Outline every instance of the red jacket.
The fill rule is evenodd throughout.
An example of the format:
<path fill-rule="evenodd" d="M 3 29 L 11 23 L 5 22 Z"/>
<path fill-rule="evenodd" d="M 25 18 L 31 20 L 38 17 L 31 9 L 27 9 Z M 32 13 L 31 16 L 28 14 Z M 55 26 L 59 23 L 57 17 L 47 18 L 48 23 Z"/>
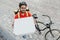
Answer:
<path fill-rule="evenodd" d="M 21 11 L 17 13 L 14 18 L 16 19 L 19 18 L 31 17 L 32 15 L 32 14 L 26 11 L 26 12 L 22 14 L 22 12 Z"/>

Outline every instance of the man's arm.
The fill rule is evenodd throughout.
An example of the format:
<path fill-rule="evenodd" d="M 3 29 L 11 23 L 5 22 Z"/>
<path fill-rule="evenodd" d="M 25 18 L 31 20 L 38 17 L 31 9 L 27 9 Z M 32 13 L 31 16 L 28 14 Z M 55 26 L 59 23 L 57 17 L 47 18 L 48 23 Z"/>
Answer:
<path fill-rule="evenodd" d="M 18 17 L 17 13 L 14 17 L 14 19 L 17 19 Z M 12 24 L 12 28 L 14 28 L 14 21 Z"/>
<path fill-rule="evenodd" d="M 18 14 L 16 14 L 14 18 L 15 19 L 17 19 L 18 18 Z"/>
<path fill-rule="evenodd" d="M 28 11 L 28 16 L 31 17 L 33 15 L 29 12 Z"/>

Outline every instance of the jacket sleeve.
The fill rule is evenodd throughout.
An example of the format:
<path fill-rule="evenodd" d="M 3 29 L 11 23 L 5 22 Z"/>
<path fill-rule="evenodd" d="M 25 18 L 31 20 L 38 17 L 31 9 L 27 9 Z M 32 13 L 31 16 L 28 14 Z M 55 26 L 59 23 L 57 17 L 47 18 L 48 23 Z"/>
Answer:
<path fill-rule="evenodd" d="M 29 11 L 28 14 L 30 18 L 32 15 Z"/>
<path fill-rule="evenodd" d="M 18 14 L 17 13 L 14 17 L 14 19 L 17 19 L 18 18 Z"/>

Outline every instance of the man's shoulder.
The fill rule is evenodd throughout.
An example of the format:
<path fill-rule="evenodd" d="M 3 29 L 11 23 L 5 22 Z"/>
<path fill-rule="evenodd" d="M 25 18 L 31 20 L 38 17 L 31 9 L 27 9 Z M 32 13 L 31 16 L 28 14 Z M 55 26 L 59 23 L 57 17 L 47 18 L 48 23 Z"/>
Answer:
<path fill-rule="evenodd" d="M 15 19 L 18 18 L 18 14 L 17 13 L 14 17 Z"/>
<path fill-rule="evenodd" d="M 28 15 L 28 16 L 32 16 L 32 13 L 28 12 L 27 11 Z"/>

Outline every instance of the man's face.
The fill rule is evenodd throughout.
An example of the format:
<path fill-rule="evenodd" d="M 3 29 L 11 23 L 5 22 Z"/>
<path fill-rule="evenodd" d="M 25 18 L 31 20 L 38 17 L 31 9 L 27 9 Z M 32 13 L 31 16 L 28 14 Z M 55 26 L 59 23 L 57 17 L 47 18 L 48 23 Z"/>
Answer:
<path fill-rule="evenodd" d="M 28 6 L 23 5 L 20 7 L 20 11 L 24 12 L 22 13 L 26 12 L 26 7 Z"/>

